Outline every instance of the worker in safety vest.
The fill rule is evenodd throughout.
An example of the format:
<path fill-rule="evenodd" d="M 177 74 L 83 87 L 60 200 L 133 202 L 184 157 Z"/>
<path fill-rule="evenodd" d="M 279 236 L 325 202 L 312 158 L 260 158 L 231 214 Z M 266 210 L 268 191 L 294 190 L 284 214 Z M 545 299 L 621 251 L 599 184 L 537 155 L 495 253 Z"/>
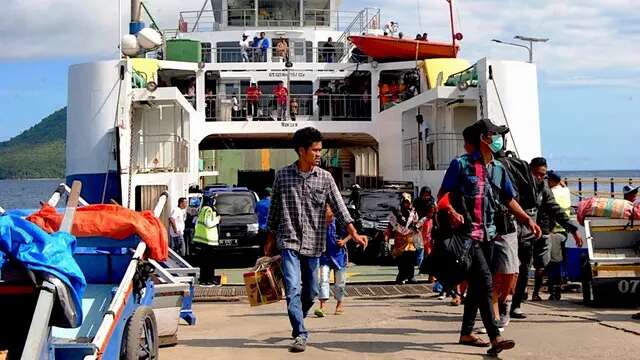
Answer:
<path fill-rule="evenodd" d="M 202 206 L 198 214 L 193 241 L 200 244 L 216 246 L 218 245 L 218 230 L 217 226 L 220 222 L 220 218 L 214 209 L 215 203 L 215 198 L 210 198 L 205 205 Z"/>
<path fill-rule="evenodd" d="M 218 225 L 220 221 L 220 217 L 215 210 L 215 198 L 210 197 L 201 208 L 198 214 L 193 240 L 199 260 L 199 264 L 201 271 L 200 283 L 205 284 L 209 284 L 213 282 L 214 276 L 214 271 L 212 247 L 219 245 L 218 229 Z"/>

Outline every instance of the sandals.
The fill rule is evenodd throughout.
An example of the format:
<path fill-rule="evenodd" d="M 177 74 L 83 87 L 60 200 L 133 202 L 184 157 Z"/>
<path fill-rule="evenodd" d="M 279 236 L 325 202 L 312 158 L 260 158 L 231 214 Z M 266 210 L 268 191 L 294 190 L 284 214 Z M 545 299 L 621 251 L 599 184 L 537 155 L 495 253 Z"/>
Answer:
<path fill-rule="evenodd" d="M 511 340 L 501 340 L 501 341 L 492 346 L 487 352 L 487 355 L 495 357 L 499 355 L 498 354 L 504 350 L 508 350 L 514 348 L 515 346 L 515 341 Z"/>
<path fill-rule="evenodd" d="M 491 346 L 491 344 L 477 337 L 475 337 L 471 340 L 465 340 L 459 339 L 459 344 L 468 346 L 477 347 L 487 347 Z"/>
<path fill-rule="evenodd" d="M 343 315 L 344 313 L 344 308 L 336 308 L 335 313 L 335 315 Z"/>

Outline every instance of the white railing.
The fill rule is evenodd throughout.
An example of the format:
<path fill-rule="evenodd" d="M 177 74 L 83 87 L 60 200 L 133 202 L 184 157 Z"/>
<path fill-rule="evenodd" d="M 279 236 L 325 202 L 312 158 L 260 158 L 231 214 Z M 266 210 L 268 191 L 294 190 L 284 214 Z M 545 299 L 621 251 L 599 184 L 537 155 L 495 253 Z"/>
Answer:
<path fill-rule="evenodd" d="M 345 50 L 339 43 L 333 43 L 333 46 L 325 46 L 315 47 L 307 46 L 303 43 L 294 43 L 284 52 L 279 51 L 274 45 L 265 50 L 254 47 L 250 48 L 243 52 L 239 45 L 232 47 L 211 47 L 203 46 L 202 53 L 203 62 L 208 63 L 230 63 L 253 62 L 286 62 L 288 60 L 294 63 L 311 63 L 315 62 L 326 63 L 332 63 L 336 62 L 344 56 Z M 271 41 L 277 42 L 278 38 Z"/>
<path fill-rule="evenodd" d="M 300 119 L 322 121 L 371 121 L 371 96 L 363 94 L 290 94 L 286 100 L 279 101 L 274 94 L 262 94 L 257 101 L 250 101 L 246 94 L 236 95 L 237 103 L 237 110 L 234 110 L 233 95 L 209 95 L 205 97 L 207 121 L 244 121 L 248 118 L 255 120 L 282 120 L 283 115 L 287 120 Z M 289 112 L 287 113 L 287 102 Z"/>
<path fill-rule="evenodd" d="M 418 142 L 418 137 L 414 137 L 403 140 L 403 170 L 446 170 L 451 159 L 462 154 L 463 152 L 464 141 L 462 135 L 457 133 L 442 133 L 435 133 L 427 134 L 426 139 L 424 137 Z"/>
<path fill-rule="evenodd" d="M 304 9 L 302 15 L 298 12 L 293 13 L 294 16 L 277 16 L 255 8 L 249 9 L 205 10 L 181 11 L 179 21 L 179 31 L 184 33 L 191 32 L 201 32 L 216 31 L 223 27 L 248 28 L 266 27 L 287 28 L 309 27 L 314 28 L 328 28 L 340 31 L 347 29 L 352 22 L 359 16 L 360 12 L 356 11 L 338 11 L 326 9 Z"/>
<path fill-rule="evenodd" d="M 138 173 L 155 172 L 184 172 L 188 171 L 188 160 L 189 148 L 188 141 L 176 135 L 165 134 L 157 135 L 141 135 L 136 138 L 137 142 L 137 158 L 136 164 Z"/>

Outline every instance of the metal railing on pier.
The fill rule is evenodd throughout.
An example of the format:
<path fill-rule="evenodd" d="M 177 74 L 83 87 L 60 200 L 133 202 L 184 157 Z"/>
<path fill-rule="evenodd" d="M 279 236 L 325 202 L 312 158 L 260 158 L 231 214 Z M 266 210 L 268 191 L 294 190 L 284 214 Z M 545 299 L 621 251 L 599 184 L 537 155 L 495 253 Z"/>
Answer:
<path fill-rule="evenodd" d="M 570 189 L 574 200 L 580 201 L 588 197 L 601 197 L 622 198 L 623 194 L 622 189 L 625 185 L 636 186 L 640 185 L 640 178 L 624 177 L 564 177 L 563 180 Z"/>

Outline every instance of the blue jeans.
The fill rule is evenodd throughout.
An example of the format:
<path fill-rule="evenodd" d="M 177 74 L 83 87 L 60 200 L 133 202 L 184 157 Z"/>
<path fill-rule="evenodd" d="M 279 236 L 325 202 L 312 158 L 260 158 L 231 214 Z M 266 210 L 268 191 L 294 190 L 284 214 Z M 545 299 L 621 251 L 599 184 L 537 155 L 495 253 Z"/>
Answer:
<path fill-rule="evenodd" d="M 304 326 L 304 319 L 311 308 L 318 293 L 318 279 L 319 257 L 308 257 L 300 254 L 295 250 L 285 249 L 281 251 L 287 304 L 288 315 L 292 328 L 292 337 L 301 336 L 308 339 L 308 333 Z"/>

